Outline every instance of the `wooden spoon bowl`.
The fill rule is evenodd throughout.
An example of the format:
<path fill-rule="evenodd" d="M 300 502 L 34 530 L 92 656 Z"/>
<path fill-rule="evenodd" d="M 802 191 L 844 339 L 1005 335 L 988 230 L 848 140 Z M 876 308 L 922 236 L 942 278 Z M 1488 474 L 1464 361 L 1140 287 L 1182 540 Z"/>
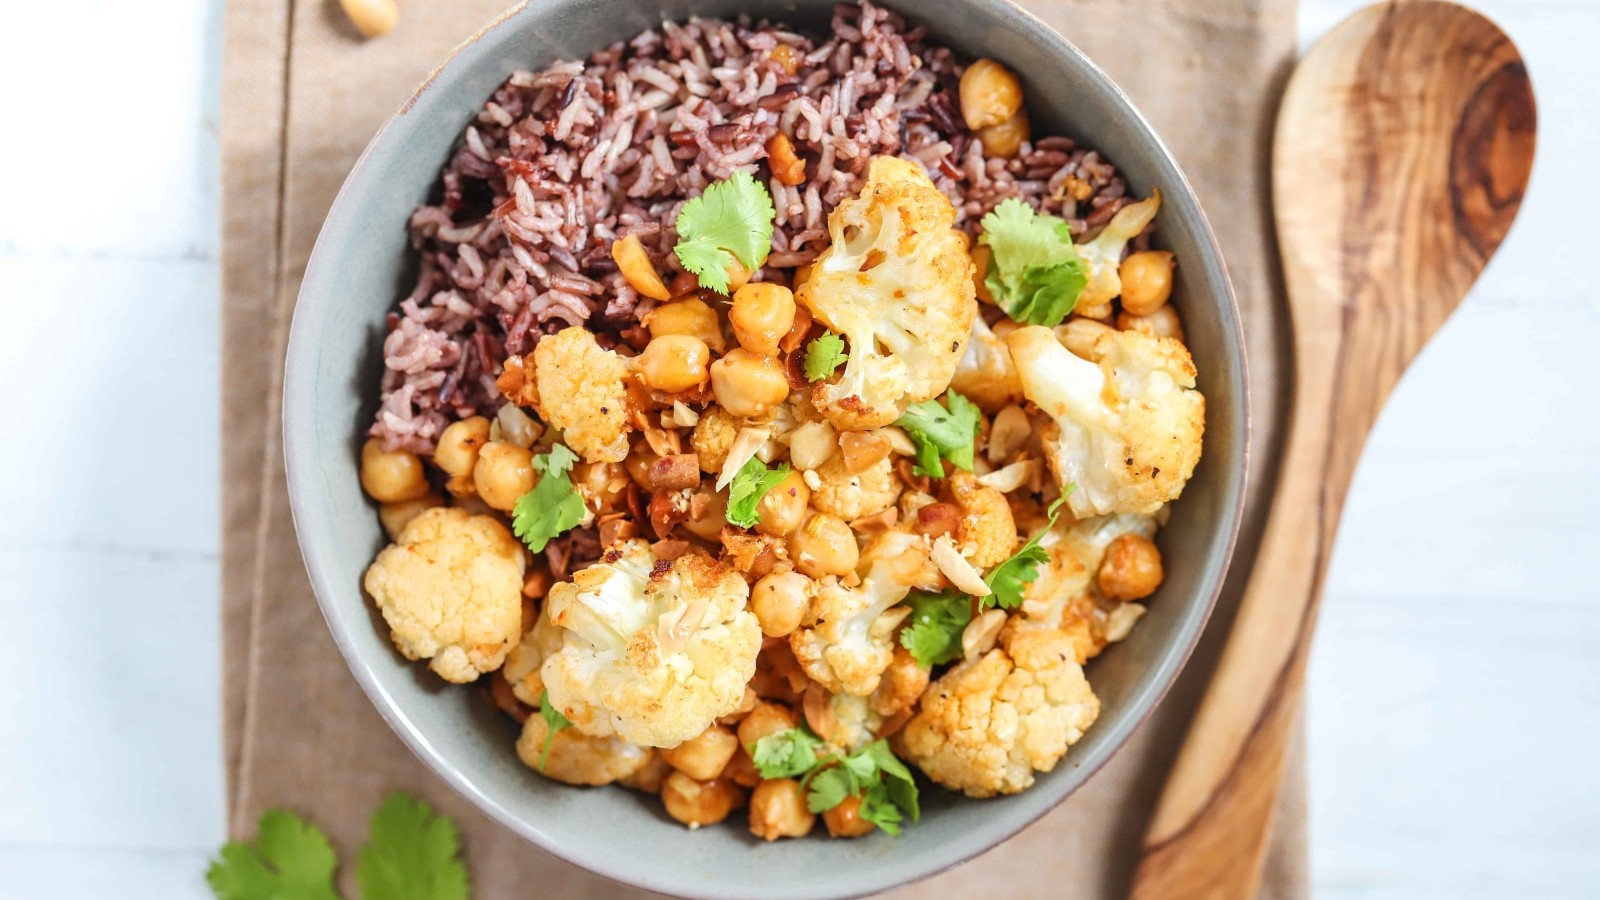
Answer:
<path fill-rule="evenodd" d="M 1273 197 L 1292 322 L 1295 357 L 1292 424 L 1266 531 L 1232 632 L 1147 832 L 1132 894 L 1136 900 L 1255 897 L 1289 738 L 1303 686 L 1307 656 L 1339 516 L 1364 443 L 1387 397 L 1413 358 L 1461 301 L 1507 233 L 1520 205 L 1534 156 L 1536 113 L 1528 74 L 1512 42 L 1488 18 L 1442 0 L 1404 0 L 1359 10 L 1318 43 L 1294 73 L 1283 99 L 1273 151 Z"/>

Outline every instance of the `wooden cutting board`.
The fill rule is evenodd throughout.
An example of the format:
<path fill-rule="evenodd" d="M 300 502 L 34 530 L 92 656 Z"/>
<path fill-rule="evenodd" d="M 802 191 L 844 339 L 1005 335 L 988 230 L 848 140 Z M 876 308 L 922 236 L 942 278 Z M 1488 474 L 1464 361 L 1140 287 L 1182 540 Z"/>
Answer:
<path fill-rule="evenodd" d="M 322 824 L 348 859 L 365 835 L 367 816 L 385 792 L 401 787 L 424 796 L 459 821 L 480 899 L 526 895 L 532 886 L 564 899 L 637 895 L 548 857 L 488 820 L 425 769 L 383 723 L 341 661 L 310 593 L 288 516 L 278 430 L 282 351 L 299 279 L 326 210 L 349 168 L 372 133 L 450 47 L 499 12 L 504 0 L 411 0 L 403 2 L 399 27 L 381 40 L 362 42 L 331 0 L 228 0 L 224 54 L 223 587 L 226 749 L 231 833 L 249 836 L 262 809 L 295 807 Z M 1234 572 L 1248 569 L 1282 425 L 1283 320 L 1268 236 L 1266 162 L 1272 112 L 1294 50 L 1294 0 L 1029 0 L 1023 4 L 1088 52 L 1134 97 L 1194 181 L 1229 261 L 1245 322 L 1253 388 L 1252 490 Z M 992 897 L 1124 897 L 1143 830 L 1183 726 L 1213 662 L 1237 596 L 1237 578 L 1224 593 L 1207 638 L 1169 698 L 1113 762 L 1052 814 L 979 860 L 894 896 L 932 898 L 967 889 Z M 1308 896 L 1302 755 L 1292 761 L 1263 896 L 1296 900 Z"/>

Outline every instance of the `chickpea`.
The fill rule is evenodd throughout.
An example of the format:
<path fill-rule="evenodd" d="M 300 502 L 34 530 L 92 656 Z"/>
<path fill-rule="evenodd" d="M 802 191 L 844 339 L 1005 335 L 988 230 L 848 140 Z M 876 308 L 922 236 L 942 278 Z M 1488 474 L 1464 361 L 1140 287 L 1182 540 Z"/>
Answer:
<path fill-rule="evenodd" d="M 690 335 L 664 335 L 652 339 L 638 358 L 635 364 L 645 384 L 654 390 L 670 393 L 692 390 L 704 384 L 708 376 L 708 368 L 711 362 L 709 347 L 702 339 Z"/>
<path fill-rule="evenodd" d="M 713 350 L 720 353 L 725 347 L 725 340 L 716 312 L 698 297 L 690 296 L 657 307 L 645 316 L 644 322 L 653 337 L 658 338 L 668 335 L 686 335 L 698 338 Z"/>
<path fill-rule="evenodd" d="M 743 788 L 753 788 L 759 785 L 763 779 L 748 753 L 741 747 L 736 752 L 723 772 L 720 777 L 729 780 Z"/>
<path fill-rule="evenodd" d="M 755 789 L 750 799 L 750 833 L 770 842 L 780 837 L 803 837 L 814 827 L 816 816 L 808 810 L 805 794 L 797 780 L 786 778 L 762 781 Z"/>
<path fill-rule="evenodd" d="M 847 796 L 840 804 L 823 813 L 824 822 L 831 836 L 837 838 L 850 838 L 863 836 L 870 833 L 877 827 L 873 824 L 861 818 L 859 814 L 861 799 L 859 795 Z"/>
<path fill-rule="evenodd" d="M 1083 358 L 1090 358 L 1095 344 L 1102 336 L 1112 330 L 1109 326 L 1099 322 L 1081 318 L 1075 318 L 1056 328 L 1057 339 L 1070 351 Z"/>
<path fill-rule="evenodd" d="M 660 458 L 649 446 L 645 440 L 640 439 L 632 447 L 629 455 L 625 460 L 623 464 L 631 479 L 642 488 L 650 491 L 650 468 Z"/>
<path fill-rule="evenodd" d="M 360 481 L 367 494 L 382 504 L 417 499 L 427 494 L 429 489 L 421 461 L 415 454 L 403 450 L 385 451 L 379 438 L 372 438 L 365 442 L 361 451 Z"/>
<path fill-rule="evenodd" d="M 707 489 L 695 495 L 691 500 L 689 517 L 681 525 L 691 534 L 705 541 L 716 541 L 726 523 L 726 492 L 718 492 Z"/>
<path fill-rule="evenodd" d="M 984 148 L 985 154 L 990 158 L 1010 159 L 1018 154 L 1023 143 L 1029 140 L 1031 134 L 1030 121 L 1027 113 L 1024 108 L 1003 123 L 978 130 L 977 135 Z"/>
<path fill-rule="evenodd" d="M 755 529 L 762 534 L 777 537 L 784 537 L 796 530 L 804 518 L 812 491 L 805 483 L 800 472 L 791 470 L 786 477 L 766 493 L 757 504 L 758 521 Z"/>
<path fill-rule="evenodd" d="M 751 282 L 735 292 L 729 314 L 729 322 L 740 345 L 753 353 L 774 357 L 779 349 L 779 342 L 790 330 L 794 322 L 796 308 L 792 292 L 781 285 L 763 282 Z"/>
<path fill-rule="evenodd" d="M 769 167 L 775 179 L 783 184 L 792 186 L 803 184 L 806 179 L 805 173 L 806 163 L 795 154 L 792 142 L 787 135 L 777 131 L 766 143 L 765 147 L 768 153 Z M 787 49 L 787 45 L 780 45 L 779 49 Z"/>
<path fill-rule="evenodd" d="M 478 460 L 473 472 L 473 478 L 479 497 L 492 508 L 510 512 L 520 497 L 532 490 L 536 482 L 532 461 L 533 455 L 530 450 L 509 443 L 490 441 L 480 448 Z"/>
<path fill-rule="evenodd" d="M 443 500 L 436 494 L 430 492 L 419 498 L 382 504 L 379 509 L 379 516 L 381 524 L 391 541 L 397 541 L 400 533 L 410 521 L 427 509 L 443 505 Z"/>
<path fill-rule="evenodd" d="M 992 257 L 992 252 L 989 246 L 984 243 L 972 248 L 969 254 L 974 267 L 973 274 L 975 290 L 977 298 L 993 305 L 995 301 L 988 289 L 985 279 Z"/>
<path fill-rule="evenodd" d="M 1021 85 L 1017 76 L 995 60 L 985 58 L 975 61 L 963 74 L 958 88 L 961 111 L 968 128 L 974 131 L 1003 123 L 1015 116 L 1022 107 L 1023 97 Z"/>
<path fill-rule="evenodd" d="M 1185 338 L 1180 319 L 1175 309 L 1170 304 L 1159 307 L 1148 316 L 1131 315 L 1125 311 L 1119 314 L 1116 321 L 1117 329 L 1139 331 L 1155 337 L 1169 337 L 1184 343 Z"/>
<path fill-rule="evenodd" d="M 843 576 L 853 571 L 859 560 L 859 549 L 849 525 L 838 517 L 821 513 L 811 516 L 788 540 L 788 551 L 799 572 L 810 577 L 817 578 L 829 575 Z"/>
<path fill-rule="evenodd" d="M 753 274 L 735 255 L 727 269 L 728 277 L 728 291 L 730 296 L 747 283 Z"/>
<path fill-rule="evenodd" d="M 751 590 L 750 604 L 764 634 L 769 637 L 785 637 L 798 628 L 804 616 L 809 602 L 806 592 L 809 579 L 796 572 L 770 573 L 758 581 Z"/>
<path fill-rule="evenodd" d="M 723 726 L 713 725 L 697 736 L 675 747 L 661 750 L 661 755 L 677 770 L 698 781 L 710 781 L 718 776 L 738 749 L 738 741 L 733 731 Z"/>
<path fill-rule="evenodd" d="M 697 781 L 680 771 L 673 771 L 662 783 L 660 796 L 669 815 L 692 829 L 721 822 L 744 801 L 743 791 L 730 781 L 721 779 L 704 782 Z"/>
<path fill-rule="evenodd" d="M 1149 250 L 1133 253 L 1122 261 L 1119 270 L 1122 306 L 1127 313 L 1137 316 L 1148 316 L 1167 303 L 1172 291 L 1172 273 L 1175 266 L 1174 254 L 1168 251 Z"/>
<path fill-rule="evenodd" d="M 580 462 L 573 466 L 570 479 L 575 487 L 598 513 L 616 512 L 623 507 L 629 476 L 622 464 L 606 462 Z"/>
<path fill-rule="evenodd" d="M 789 390 L 788 377 L 783 367 L 774 357 L 758 355 L 744 349 L 734 349 L 712 364 L 710 370 L 712 387 L 716 400 L 729 413 L 737 417 L 752 418 L 763 416 L 787 398 Z"/>
<path fill-rule="evenodd" d="M 1101 591 L 1109 600 L 1131 601 L 1146 598 L 1159 587 L 1164 577 L 1160 551 L 1152 541 L 1138 534 L 1123 534 L 1112 540 L 1108 546 L 1097 576 L 1097 583 Z"/>
<path fill-rule="evenodd" d="M 671 295 L 645 250 L 637 233 L 631 233 L 612 243 L 611 254 L 621 273 L 629 285 L 640 294 L 659 301 L 671 300 Z"/>
<path fill-rule="evenodd" d="M 755 745 L 761 738 L 793 728 L 798 720 L 794 712 L 784 705 L 766 702 L 760 702 L 739 724 L 737 735 L 739 744 L 747 750 Z"/>
<path fill-rule="evenodd" d="M 340 4 L 348 18 L 363 37 L 372 38 L 381 36 L 392 30 L 397 23 L 399 10 L 396 0 L 340 0 Z"/>
<path fill-rule="evenodd" d="M 470 475 L 477 462 L 479 450 L 489 440 L 490 424 L 488 419 L 482 416 L 473 416 L 453 423 L 446 427 L 440 436 L 433 457 L 434 464 L 447 474 L 456 477 Z"/>

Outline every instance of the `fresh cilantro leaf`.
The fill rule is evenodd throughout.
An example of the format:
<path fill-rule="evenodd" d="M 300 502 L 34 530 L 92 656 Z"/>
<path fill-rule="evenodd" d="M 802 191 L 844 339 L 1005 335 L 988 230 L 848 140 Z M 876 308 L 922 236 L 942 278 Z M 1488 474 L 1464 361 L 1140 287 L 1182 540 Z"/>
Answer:
<path fill-rule="evenodd" d="M 770 252 L 775 209 L 768 188 L 744 171 L 738 171 L 729 179 L 709 185 L 701 195 L 688 201 L 682 208 L 676 221 L 679 238 L 674 250 L 685 269 L 698 277 L 700 286 L 726 294 L 729 287 L 729 269 L 735 259 L 752 273 L 761 267 Z"/>
<path fill-rule="evenodd" d="M 862 796 L 862 804 L 858 814 L 892 834 L 898 834 L 903 815 L 909 815 L 914 823 L 920 816 L 917 787 L 908 768 L 893 753 L 886 740 L 879 739 L 842 758 L 832 757 L 819 761 L 818 765 L 828 767 L 815 770 L 809 780 L 807 803 L 810 812 L 819 813 L 837 806 L 850 796 Z"/>
<path fill-rule="evenodd" d="M 1087 282 L 1087 266 L 1073 245 L 1067 223 L 1060 218 L 1035 212 L 1026 202 L 1011 197 L 981 219 L 984 230 L 979 242 L 991 247 L 991 259 L 984 281 L 990 293 L 1015 321 L 1054 327 L 1071 312 Z"/>
<path fill-rule="evenodd" d="M 335 852 L 325 833 L 292 812 L 276 809 L 265 812 L 259 819 L 255 843 L 233 842 L 226 844 L 206 872 L 206 879 L 218 900 L 340 900 L 333 886 L 333 876 L 338 863 Z"/>
<path fill-rule="evenodd" d="M 568 474 L 579 457 L 563 444 L 554 444 L 549 453 L 534 457 L 533 466 L 542 474 L 534 488 L 518 499 L 512 511 L 513 532 L 535 553 L 542 552 L 550 540 L 570 530 L 583 519 L 586 509 L 583 499 L 575 490 Z"/>
<path fill-rule="evenodd" d="M 835 370 L 847 360 L 843 338 L 828 331 L 809 343 L 807 347 L 804 363 L 804 373 L 809 382 L 821 381 L 831 376 Z"/>
<path fill-rule="evenodd" d="M 763 779 L 793 778 L 807 773 L 817 765 L 818 760 L 817 751 L 825 746 L 822 741 L 802 725 L 764 736 L 748 748 L 753 762 Z"/>
<path fill-rule="evenodd" d="M 781 463 L 770 470 L 756 457 L 752 457 L 742 466 L 729 485 L 729 495 L 725 516 L 728 522 L 744 528 L 754 527 L 758 520 L 757 506 L 762 497 L 786 478 L 791 472 L 788 463 Z"/>
<path fill-rule="evenodd" d="M 861 788 L 853 773 L 840 764 L 814 772 L 809 781 L 807 796 L 807 805 L 810 812 L 817 813 L 824 812 L 837 806 L 850 796 L 860 792 Z"/>
<path fill-rule="evenodd" d="M 956 593 L 931 593 L 914 590 L 905 601 L 912 611 L 900 633 L 899 640 L 922 667 L 929 668 L 960 658 L 963 653 L 961 639 L 963 631 L 971 619 L 971 601 L 967 595 Z"/>
<path fill-rule="evenodd" d="M 939 478 L 946 476 L 942 458 L 970 472 L 974 465 L 974 442 L 980 426 L 980 410 L 963 396 L 953 390 L 945 392 L 946 405 L 941 405 L 936 399 L 910 405 L 895 423 L 905 430 L 917 447 L 915 474 Z"/>
<path fill-rule="evenodd" d="M 369 842 L 360 852 L 356 873 L 363 900 L 465 900 L 470 895 L 468 874 L 459 856 L 460 844 L 456 826 L 451 820 L 438 814 L 418 798 L 399 792 L 389 795 L 371 817 Z"/>
<path fill-rule="evenodd" d="M 572 722 L 551 703 L 547 691 L 542 692 L 539 700 L 540 714 L 547 726 L 547 735 L 541 753 L 539 771 L 543 772 L 546 764 L 555 735 L 561 731 L 572 726 Z"/>
<path fill-rule="evenodd" d="M 1059 517 L 1059 511 L 1066 498 L 1076 488 L 1075 484 L 1068 484 L 1062 496 L 1049 507 L 1047 524 L 1011 557 L 996 566 L 984 579 L 992 593 L 980 601 L 985 608 L 997 606 L 1007 609 L 1013 609 L 1021 605 L 1025 586 L 1038 578 L 1038 565 L 1048 562 L 1048 554 L 1040 545 L 1042 538 L 1053 529 Z"/>

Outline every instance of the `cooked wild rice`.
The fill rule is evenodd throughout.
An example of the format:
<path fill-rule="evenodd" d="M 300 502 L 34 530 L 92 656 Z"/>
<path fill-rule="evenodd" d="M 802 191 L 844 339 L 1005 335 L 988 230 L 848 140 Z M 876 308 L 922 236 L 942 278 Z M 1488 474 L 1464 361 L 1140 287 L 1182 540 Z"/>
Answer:
<path fill-rule="evenodd" d="M 792 187 L 768 179 L 777 211 L 771 258 L 759 278 L 788 282 L 785 270 L 809 261 L 826 247 L 828 211 L 859 188 L 872 155 L 897 154 L 920 161 L 956 205 L 959 219 L 970 232 L 998 201 L 1015 195 L 1069 221 L 1077 234 L 1102 224 L 1124 203 L 1124 184 L 1112 166 L 1066 137 L 1045 137 L 1025 145 L 1016 159 L 988 159 L 959 116 L 956 85 L 966 63 L 898 16 L 864 2 L 836 6 L 831 38 L 821 44 L 775 25 L 707 20 L 670 23 L 594 54 L 585 62 L 559 62 L 539 72 L 517 71 L 483 105 L 442 174 L 438 205 L 421 206 L 410 218 L 410 237 L 421 258 L 418 284 L 389 317 L 381 405 L 370 433 L 394 447 L 427 454 L 448 422 L 477 413 L 492 415 L 501 402 L 493 382 L 507 354 L 527 353 L 540 336 L 577 323 L 611 336 L 632 327 L 651 304 L 624 283 L 609 254 L 613 239 L 635 231 L 661 270 L 677 272 L 674 223 L 682 202 L 741 168 L 763 179 L 764 144 L 775 131 L 785 132 L 807 164 L 808 183 Z"/>

